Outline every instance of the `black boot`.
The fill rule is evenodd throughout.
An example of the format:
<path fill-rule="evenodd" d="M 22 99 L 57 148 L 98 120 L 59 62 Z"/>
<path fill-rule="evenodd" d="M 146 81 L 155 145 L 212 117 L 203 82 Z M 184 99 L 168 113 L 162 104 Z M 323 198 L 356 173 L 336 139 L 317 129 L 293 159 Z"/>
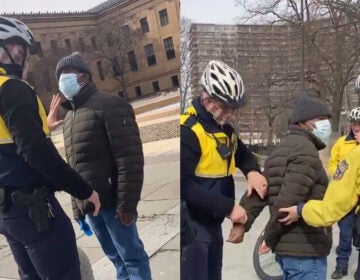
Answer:
<path fill-rule="evenodd" d="M 347 275 L 348 273 L 348 272 L 347 268 L 336 267 L 335 271 L 332 273 L 331 278 L 334 279 L 340 279 Z"/>

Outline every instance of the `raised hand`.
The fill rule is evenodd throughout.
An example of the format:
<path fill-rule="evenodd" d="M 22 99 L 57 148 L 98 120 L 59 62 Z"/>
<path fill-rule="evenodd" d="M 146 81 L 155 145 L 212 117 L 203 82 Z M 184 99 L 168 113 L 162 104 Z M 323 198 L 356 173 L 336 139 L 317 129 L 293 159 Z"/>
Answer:
<path fill-rule="evenodd" d="M 63 124 L 63 120 L 58 120 L 58 112 L 59 106 L 61 102 L 61 99 L 59 94 L 55 94 L 54 96 L 53 94 L 52 100 L 50 106 L 49 113 L 47 117 L 47 120 L 48 126 L 50 130 L 51 131 L 55 129 L 62 124 Z"/>

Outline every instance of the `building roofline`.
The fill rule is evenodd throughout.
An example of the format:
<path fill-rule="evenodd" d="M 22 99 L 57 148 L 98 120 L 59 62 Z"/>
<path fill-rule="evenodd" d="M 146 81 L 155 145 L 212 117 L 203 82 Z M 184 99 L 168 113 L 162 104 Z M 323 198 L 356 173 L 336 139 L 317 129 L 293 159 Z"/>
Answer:
<path fill-rule="evenodd" d="M 58 16 L 66 17 L 70 16 L 71 17 L 93 16 L 95 17 L 106 11 L 110 10 L 118 5 L 122 5 L 129 2 L 131 0 L 108 0 L 88 10 L 84 11 L 58 11 L 36 12 L 20 12 L 22 13 L 15 12 L 7 13 L 9 12 L 1 13 L 0 12 L 0 16 L 15 17 L 24 18 L 24 19 L 44 17 L 44 18 L 49 17 L 55 16 L 60 17 Z"/>

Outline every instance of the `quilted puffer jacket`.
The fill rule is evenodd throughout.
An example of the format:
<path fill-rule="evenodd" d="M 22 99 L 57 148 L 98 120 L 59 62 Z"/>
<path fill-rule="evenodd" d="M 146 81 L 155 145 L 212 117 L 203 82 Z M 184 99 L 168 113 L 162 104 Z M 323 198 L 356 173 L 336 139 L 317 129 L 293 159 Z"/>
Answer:
<path fill-rule="evenodd" d="M 269 205 L 271 217 L 266 227 L 264 236 L 266 244 L 272 248 L 275 253 L 282 255 L 311 257 L 309 256 L 325 256 L 329 254 L 332 244 L 332 238 L 331 227 L 326 228 L 322 227 L 313 227 L 306 224 L 302 219 L 288 226 L 277 221 L 285 215 L 278 212 L 279 208 L 292 206 L 312 199 L 321 200 L 325 193 L 328 183 L 326 172 L 319 157 L 318 150 L 322 149 L 326 146 L 310 132 L 304 130 L 295 125 L 291 125 L 287 134 L 274 152 L 269 157 L 265 162 L 264 169 L 264 173 L 268 182 L 268 195 L 266 200 L 261 200 L 258 196 L 254 195 L 248 198 L 244 195 L 240 203 L 246 208 L 249 218 L 247 228 L 249 229 L 254 220 L 260 213 L 265 206 Z"/>
<path fill-rule="evenodd" d="M 133 109 L 129 103 L 115 96 L 97 91 L 95 84 L 89 84 L 82 88 L 79 94 L 75 96 L 71 102 L 67 101 L 61 105 L 69 110 L 64 119 L 64 139 L 66 158 L 69 164 L 99 193 L 102 209 L 116 207 L 119 212 L 135 214 L 143 183 L 143 172 L 144 160 L 141 140 Z M 92 210 L 88 203 L 72 198 L 73 212 L 76 220 Z"/>

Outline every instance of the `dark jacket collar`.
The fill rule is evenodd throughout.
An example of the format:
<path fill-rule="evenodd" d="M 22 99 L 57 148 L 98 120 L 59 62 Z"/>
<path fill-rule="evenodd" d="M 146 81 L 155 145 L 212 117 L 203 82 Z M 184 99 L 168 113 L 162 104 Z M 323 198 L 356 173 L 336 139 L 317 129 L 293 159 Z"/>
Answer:
<path fill-rule="evenodd" d="M 351 141 L 355 140 L 355 137 L 353 131 L 352 131 L 345 137 L 345 141 Z"/>
<path fill-rule="evenodd" d="M 92 83 L 85 85 L 76 96 L 75 95 L 72 101 L 67 100 L 61 104 L 63 108 L 68 109 L 66 110 L 71 110 L 74 108 L 76 108 L 82 105 L 90 96 L 98 91 L 96 86 Z"/>
<path fill-rule="evenodd" d="M 326 146 L 324 143 L 313 134 L 311 132 L 301 128 L 299 126 L 295 125 L 289 125 L 287 135 L 290 134 L 301 135 L 306 137 L 307 138 L 312 142 L 313 142 L 317 150 L 321 150 L 325 148 Z"/>
<path fill-rule="evenodd" d="M 203 126 L 206 131 L 211 133 L 220 132 L 220 131 L 224 132 L 228 135 L 232 134 L 234 130 L 230 125 L 219 126 L 215 121 L 210 113 L 206 111 L 201 102 L 200 96 L 192 101 L 192 105 L 193 105 L 197 113 L 197 118 L 198 120 Z"/>

